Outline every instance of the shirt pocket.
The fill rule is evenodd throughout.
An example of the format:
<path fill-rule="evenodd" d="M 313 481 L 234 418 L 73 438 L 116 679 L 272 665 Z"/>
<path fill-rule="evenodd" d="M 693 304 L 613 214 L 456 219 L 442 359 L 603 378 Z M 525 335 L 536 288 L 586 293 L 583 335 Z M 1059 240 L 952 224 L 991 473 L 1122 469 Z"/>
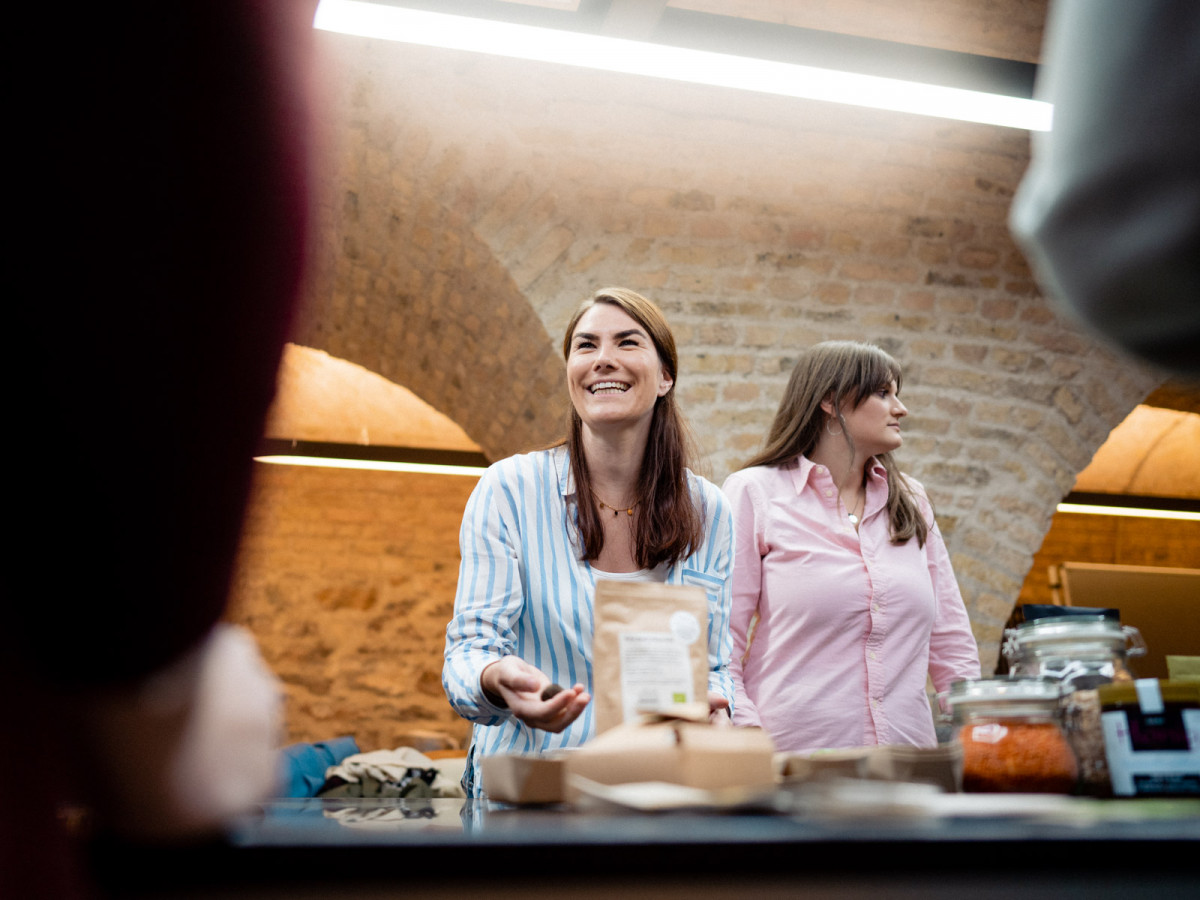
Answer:
<path fill-rule="evenodd" d="M 725 583 L 721 577 L 713 575 L 701 570 L 685 568 L 681 569 L 681 583 L 688 585 L 700 586 L 708 592 L 710 601 L 718 600 Z"/>

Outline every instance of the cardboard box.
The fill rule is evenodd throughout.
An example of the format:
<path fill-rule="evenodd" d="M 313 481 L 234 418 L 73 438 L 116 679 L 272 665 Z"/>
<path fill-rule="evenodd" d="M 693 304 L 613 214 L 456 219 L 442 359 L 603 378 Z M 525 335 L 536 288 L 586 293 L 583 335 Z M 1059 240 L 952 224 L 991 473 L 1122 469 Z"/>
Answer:
<path fill-rule="evenodd" d="M 824 750 L 806 754 L 780 754 L 776 759 L 776 767 L 784 784 L 793 785 L 805 782 L 829 779 L 853 779 L 908 783 L 932 784 L 944 792 L 952 793 L 962 791 L 963 749 L 957 742 L 930 748 L 901 745 L 883 745 Z"/>
<path fill-rule="evenodd" d="M 718 727 L 705 723 L 672 718 L 648 717 L 616 726 L 573 751 L 566 760 L 566 798 L 570 802 L 578 797 L 578 791 L 572 790 L 571 779 L 576 776 L 601 784 L 610 785 L 643 782 L 663 782 L 708 790 L 732 788 L 769 789 L 775 784 L 773 741 L 759 728 Z"/>
<path fill-rule="evenodd" d="M 564 787 L 564 760 L 567 752 L 542 755 L 529 755 L 505 754 L 485 756 L 480 760 L 484 790 L 489 799 L 500 802 L 519 804 L 549 804 L 563 802 L 565 796 Z"/>

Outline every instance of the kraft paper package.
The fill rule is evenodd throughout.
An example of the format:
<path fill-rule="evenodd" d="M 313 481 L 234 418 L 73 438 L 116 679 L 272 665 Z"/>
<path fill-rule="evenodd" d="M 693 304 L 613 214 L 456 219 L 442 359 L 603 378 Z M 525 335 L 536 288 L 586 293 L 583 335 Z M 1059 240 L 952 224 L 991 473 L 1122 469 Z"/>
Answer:
<path fill-rule="evenodd" d="M 640 715 L 601 734 L 565 755 L 565 784 L 567 802 L 577 803 L 594 792 L 597 786 L 633 785 L 646 791 L 645 783 L 677 785 L 707 791 L 728 791 L 735 788 L 754 795 L 775 788 L 776 778 L 773 763 L 775 748 L 769 736 L 760 728 L 717 727 L 708 722 L 708 703 L 677 704 L 670 712 Z M 722 798 L 716 796 L 692 799 L 692 804 L 719 805 Z"/>
<path fill-rule="evenodd" d="M 552 751 L 543 755 L 502 754 L 485 756 L 480 761 L 486 793 L 489 800 L 517 804 L 551 804 L 563 802 L 565 794 L 563 781 L 564 777 L 566 751 Z"/>
<path fill-rule="evenodd" d="M 707 703 L 708 673 L 708 600 L 706 591 L 698 586 L 604 580 L 598 580 L 594 602 L 593 687 L 597 736 L 645 711 L 667 711 L 677 704 Z"/>

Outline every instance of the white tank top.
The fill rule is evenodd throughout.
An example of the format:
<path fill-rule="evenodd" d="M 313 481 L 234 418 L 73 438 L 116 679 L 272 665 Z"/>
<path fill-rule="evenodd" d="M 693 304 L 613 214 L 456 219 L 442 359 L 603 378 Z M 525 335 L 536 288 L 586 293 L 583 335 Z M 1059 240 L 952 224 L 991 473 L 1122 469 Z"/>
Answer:
<path fill-rule="evenodd" d="M 665 583 L 667 578 L 667 565 L 664 563 L 652 569 L 643 569 L 633 572 L 624 572 L 620 573 L 603 571 L 593 567 L 593 571 L 598 579 L 602 578 L 608 580 L 631 582 L 639 581 Z"/>

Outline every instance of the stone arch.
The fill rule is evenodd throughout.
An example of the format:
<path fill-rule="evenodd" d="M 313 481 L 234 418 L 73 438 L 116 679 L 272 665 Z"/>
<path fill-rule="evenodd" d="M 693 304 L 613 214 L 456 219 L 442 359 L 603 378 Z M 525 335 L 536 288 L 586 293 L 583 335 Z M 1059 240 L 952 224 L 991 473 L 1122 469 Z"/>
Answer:
<path fill-rule="evenodd" d="M 566 414 L 565 367 L 556 345 L 503 266 L 463 219 L 438 198 L 419 191 L 401 196 L 391 190 L 390 172 L 382 171 L 378 180 L 357 181 L 353 187 L 331 182 L 324 189 L 337 200 L 338 215 L 332 217 L 311 276 L 310 289 L 295 340 L 369 369 L 406 387 L 459 424 L 492 460 L 551 442 L 562 432 Z"/>

